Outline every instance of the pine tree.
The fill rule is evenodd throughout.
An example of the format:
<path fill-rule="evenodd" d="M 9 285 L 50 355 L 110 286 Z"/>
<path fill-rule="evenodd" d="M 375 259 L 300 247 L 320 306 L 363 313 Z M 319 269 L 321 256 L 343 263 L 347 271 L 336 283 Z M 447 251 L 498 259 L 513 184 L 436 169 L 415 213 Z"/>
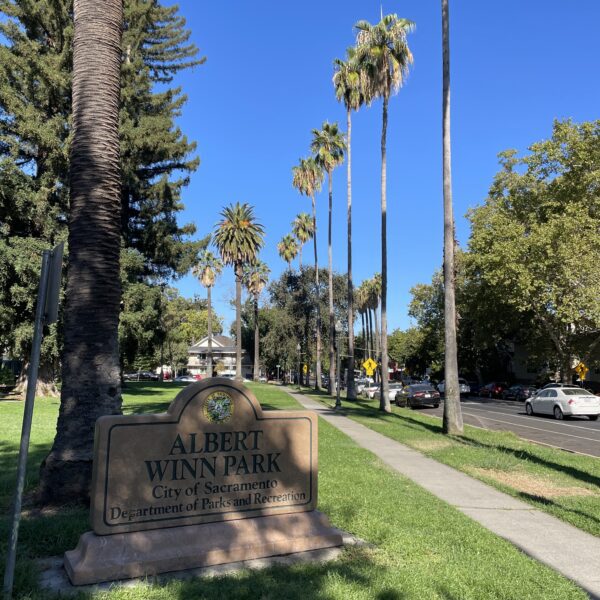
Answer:
<path fill-rule="evenodd" d="M 0 350 L 7 350 L 17 357 L 27 358 L 32 331 L 33 311 L 41 261 L 41 250 L 65 239 L 68 213 L 68 148 L 70 131 L 72 50 L 72 0 L 6 0 L 0 6 L 0 203 Z M 187 100 L 180 89 L 169 85 L 179 71 L 202 63 L 205 59 L 196 59 L 197 48 L 188 42 L 189 34 L 176 6 L 162 7 L 158 1 L 125 0 L 120 125 L 121 132 L 122 218 L 123 247 L 136 250 L 143 259 L 142 275 L 146 283 L 187 271 L 204 242 L 190 242 L 189 237 L 196 231 L 193 225 L 178 226 L 175 218 L 182 209 L 181 190 L 198 164 L 198 158 L 190 158 L 196 148 L 173 123 Z M 54 328 L 44 342 L 40 379 L 50 381 L 57 364 L 58 348 Z M 160 91 L 154 91 L 155 84 L 160 84 Z"/>

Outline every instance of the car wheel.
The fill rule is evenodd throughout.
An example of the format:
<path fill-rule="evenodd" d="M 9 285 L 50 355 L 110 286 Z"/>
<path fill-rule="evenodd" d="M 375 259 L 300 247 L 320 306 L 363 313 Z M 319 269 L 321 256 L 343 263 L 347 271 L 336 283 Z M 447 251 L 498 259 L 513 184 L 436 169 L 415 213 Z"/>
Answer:
<path fill-rule="evenodd" d="M 525 408 L 527 415 L 532 416 L 533 416 L 534 412 L 531 404 L 527 402 Z"/>
<path fill-rule="evenodd" d="M 597 421 L 598 419 L 598 415 L 589 415 L 589 419 L 593 421 Z"/>
<path fill-rule="evenodd" d="M 559 406 L 555 406 L 553 411 L 555 419 L 559 420 L 563 420 L 564 419 L 564 415 L 563 412 Z"/>
<path fill-rule="evenodd" d="M 435 408 L 439 408 L 440 404 L 438 403 L 437 403 L 432 406 Z"/>

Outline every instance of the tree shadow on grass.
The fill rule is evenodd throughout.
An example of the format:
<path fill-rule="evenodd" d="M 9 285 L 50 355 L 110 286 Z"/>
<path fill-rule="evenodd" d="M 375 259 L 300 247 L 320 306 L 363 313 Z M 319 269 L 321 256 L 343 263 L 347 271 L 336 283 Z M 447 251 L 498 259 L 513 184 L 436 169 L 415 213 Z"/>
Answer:
<path fill-rule="evenodd" d="M 150 403 L 135 404 L 129 403 L 123 406 L 123 414 L 127 415 L 136 414 L 153 414 L 166 412 L 172 402 L 170 399 L 169 401 Z"/>
<path fill-rule="evenodd" d="M 600 519 L 596 516 L 580 510 L 566 506 L 563 504 L 558 503 L 549 498 L 523 492 L 519 492 L 517 496 L 534 504 L 536 503 L 555 508 L 558 510 L 574 514 L 600 524 Z"/>
<path fill-rule="evenodd" d="M 338 560 L 325 563 L 298 563 L 287 566 L 278 566 L 257 570 L 246 570 L 239 573 L 209 578 L 196 578 L 173 582 L 162 576 L 152 585 L 156 589 L 164 588 L 165 595 L 181 600 L 192 598 L 201 598 L 205 600 L 237 599 L 277 600 L 284 598 L 288 600 L 331 599 L 343 597 L 344 587 L 349 595 L 359 589 L 369 593 L 369 597 L 380 600 L 402 600 L 407 597 L 400 591 L 383 587 L 379 582 L 385 580 L 387 567 L 376 564 L 370 551 L 359 548 L 348 548 Z"/>

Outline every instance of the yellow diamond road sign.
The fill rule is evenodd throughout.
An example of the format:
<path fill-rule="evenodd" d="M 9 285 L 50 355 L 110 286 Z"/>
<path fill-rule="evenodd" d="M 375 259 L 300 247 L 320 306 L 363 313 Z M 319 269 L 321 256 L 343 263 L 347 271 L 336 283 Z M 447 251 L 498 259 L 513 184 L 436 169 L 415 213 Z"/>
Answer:
<path fill-rule="evenodd" d="M 376 367 L 377 367 L 377 363 L 371 358 L 368 358 L 367 360 L 363 362 L 362 366 L 364 367 L 367 372 L 368 375 L 371 375 Z"/>
<path fill-rule="evenodd" d="M 308 371 L 308 366 L 305 364 L 304 364 L 302 369 L 304 374 L 306 374 Z"/>

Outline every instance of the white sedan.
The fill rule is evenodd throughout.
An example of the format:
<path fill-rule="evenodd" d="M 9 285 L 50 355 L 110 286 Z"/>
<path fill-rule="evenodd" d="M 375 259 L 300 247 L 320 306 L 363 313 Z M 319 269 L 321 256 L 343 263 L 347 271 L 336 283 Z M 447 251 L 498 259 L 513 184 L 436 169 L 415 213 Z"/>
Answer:
<path fill-rule="evenodd" d="M 561 420 L 567 416 L 587 416 L 592 420 L 597 420 L 600 413 L 600 397 L 594 395 L 588 391 L 577 387 L 564 387 L 560 388 L 553 388 L 542 390 L 534 396 L 526 400 L 525 409 L 528 415 L 541 414 L 554 415 L 555 418 Z"/>
<path fill-rule="evenodd" d="M 468 395 L 470 392 L 470 387 L 467 381 L 462 378 L 458 378 L 459 388 L 459 393 L 462 395 Z M 441 381 L 437 387 L 440 394 L 445 395 L 445 381 Z"/>

